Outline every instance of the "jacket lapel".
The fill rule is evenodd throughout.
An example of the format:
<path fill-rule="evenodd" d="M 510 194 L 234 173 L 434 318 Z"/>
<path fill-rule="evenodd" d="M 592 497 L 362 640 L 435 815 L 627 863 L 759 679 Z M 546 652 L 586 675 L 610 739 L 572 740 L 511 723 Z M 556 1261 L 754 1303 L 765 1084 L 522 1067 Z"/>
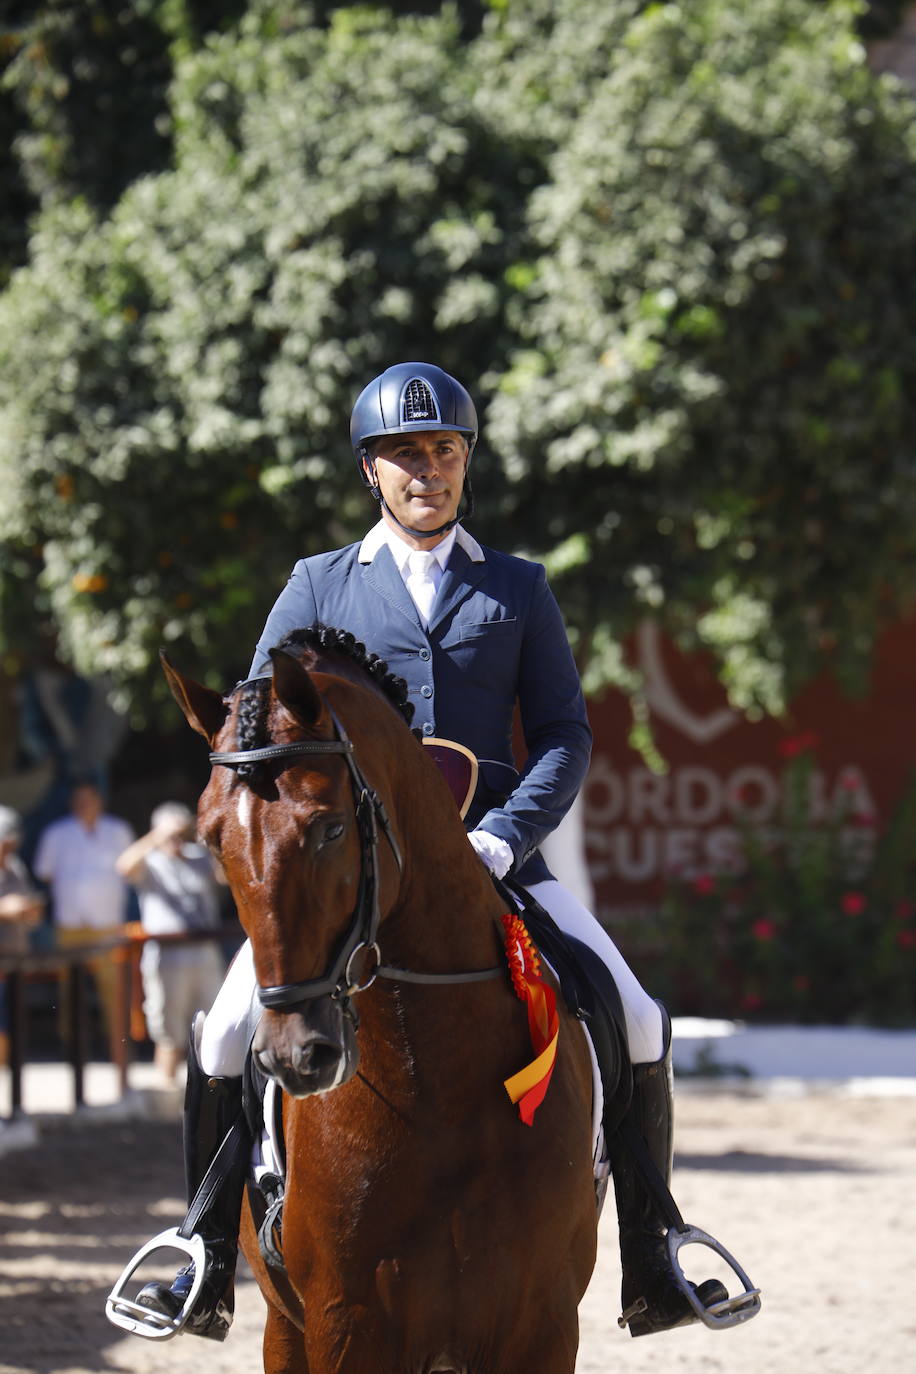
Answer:
<path fill-rule="evenodd" d="M 432 610 L 428 627 L 430 633 L 453 611 L 455 607 L 469 595 L 485 576 L 486 570 L 486 562 L 473 562 L 463 548 L 456 543 L 449 558 Z"/>
<path fill-rule="evenodd" d="M 396 609 L 403 614 L 415 625 L 420 627 L 419 616 L 415 605 L 400 574 L 388 547 L 382 547 L 375 555 L 371 563 L 361 565 L 365 584 L 370 587 Z"/>

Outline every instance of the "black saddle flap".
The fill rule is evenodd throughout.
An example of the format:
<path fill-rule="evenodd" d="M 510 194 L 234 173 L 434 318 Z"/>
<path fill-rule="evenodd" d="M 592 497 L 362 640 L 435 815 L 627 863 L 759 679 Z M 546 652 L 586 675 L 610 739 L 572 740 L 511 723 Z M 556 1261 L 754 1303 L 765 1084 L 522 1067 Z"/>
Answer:
<path fill-rule="evenodd" d="M 607 1137 L 616 1129 L 627 1110 L 632 1093 L 632 1075 L 623 1008 L 618 988 L 609 968 L 593 950 L 581 941 L 562 932 L 547 912 L 526 889 L 511 882 L 494 880 L 497 889 L 521 916 L 536 947 L 557 976 L 563 998 L 569 1011 L 587 1024 L 598 1061 L 604 1097 L 603 1123 Z"/>

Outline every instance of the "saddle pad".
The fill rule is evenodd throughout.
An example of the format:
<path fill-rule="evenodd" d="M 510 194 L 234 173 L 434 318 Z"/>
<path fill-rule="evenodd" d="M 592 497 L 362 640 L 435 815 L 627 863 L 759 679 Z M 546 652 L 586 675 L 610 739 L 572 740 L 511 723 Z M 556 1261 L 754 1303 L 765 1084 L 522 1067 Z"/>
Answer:
<path fill-rule="evenodd" d="M 586 1021 L 577 1018 L 583 1034 L 589 1055 L 592 1073 L 592 1125 L 591 1130 L 593 1165 L 595 1180 L 600 1182 L 609 1176 L 609 1163 L 606 1150 L 603 1118 L 604 1114 L 604 1087 L 595 1044 Z M 556 970 L 540 950 L 541 962 L 559 985 L 561 981 Z"/>

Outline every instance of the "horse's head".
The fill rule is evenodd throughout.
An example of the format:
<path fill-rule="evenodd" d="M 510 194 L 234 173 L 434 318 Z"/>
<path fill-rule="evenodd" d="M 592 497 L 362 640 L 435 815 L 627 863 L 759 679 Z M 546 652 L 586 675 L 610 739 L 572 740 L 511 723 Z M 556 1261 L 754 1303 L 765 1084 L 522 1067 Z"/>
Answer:
<path fill-rule="evenodd" d="M 227 699 L 181 674 L 163 657 L 167 679 L 190 724 L 209 741 L 214 769 L 199 804 L 200 834 L 223 864 L 242 923 L 250 939 L 264 1012 L 252 1046 L 258 1064 L 293 1097 L 326 1091 L 343 1083 L 355 1072 L 358 1054 L 350 997 L 377 960 L 376 930 L 398 892 L 400 856 L 383 800 L 392 793 L 391 762 L 411 739 L 402 722 L 362 667 L 333 654 L 331 665 L 316 652 L 317 631 L 291 635 L 272 654 L 273 676 L 240 685 Z"/>

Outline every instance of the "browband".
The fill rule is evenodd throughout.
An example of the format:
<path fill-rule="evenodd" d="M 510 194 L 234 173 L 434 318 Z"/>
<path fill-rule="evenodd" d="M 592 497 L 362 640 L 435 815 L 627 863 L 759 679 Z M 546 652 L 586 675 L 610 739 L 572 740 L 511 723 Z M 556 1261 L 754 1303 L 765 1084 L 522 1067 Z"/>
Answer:
<path fill-rule="evenodd" d="M 218 764 L 231 767 L 238 765 L 305 755 L 320 754 L 353 754 L 353 746 L 349 738 L 341 739 L 311 741 L 307 740 L 297 741 L 284 744 L 273 744 L 247 750 L 209 753 L 209 761 L 213 764 Z"/>

